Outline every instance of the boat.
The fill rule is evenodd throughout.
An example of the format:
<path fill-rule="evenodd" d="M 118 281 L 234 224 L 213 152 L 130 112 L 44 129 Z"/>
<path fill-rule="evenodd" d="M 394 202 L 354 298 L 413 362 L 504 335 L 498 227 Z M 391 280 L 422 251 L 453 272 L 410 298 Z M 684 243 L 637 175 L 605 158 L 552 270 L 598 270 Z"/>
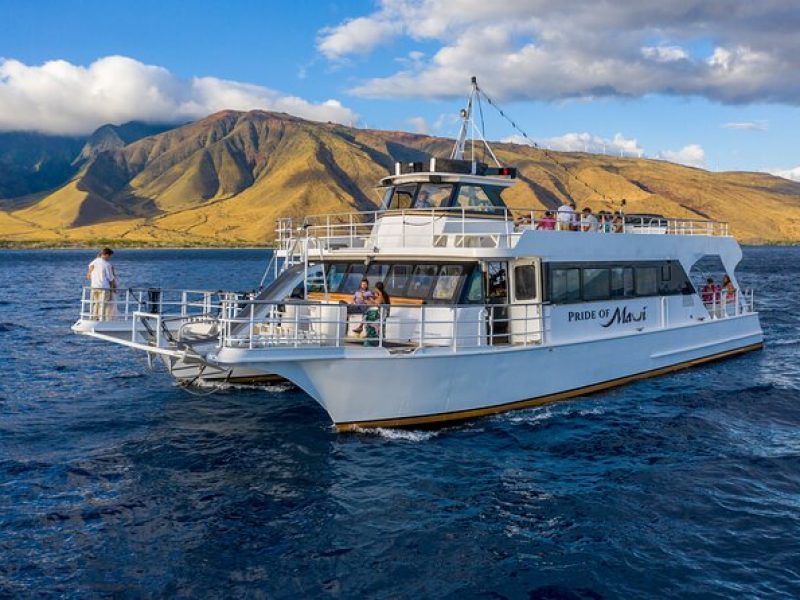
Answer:
<path fill-rule="evenodd" d="M 81 318 L 72 328 L 78 333 L 135 349 L 162 359 L 175 377 L 188 383 L 211 384 L 227 381 L 289 380 L 321 405 L 339 432 L 365 428 L 435 426 L 568 399 L 762 348 L 763 335 L 752 291 L 740 288 L 735 271 L 743 252 L 725 222 L 627 214 L 554 224 L 548 210 L 508 207 L 502 193 L 518 181 L 515 167 L 501 164 L 473 117 L 473 107 L 483 93 L 474 78 L 451 155 L 395 165 L 394 171 L 381 180 L 382 205 L 375 211 L 305 217 L 300 224 L 289 219 L 278 220 L 273 284 L 257 292 L 170 291 L 141 289 L 118 301 L 115 318 L 106 318 L 85 289 Z M 710 256 L 719 260 L 733 288 L 705 290 L 691 276 L 693 267 Z M 373 287 L 380 280 L 391 301 L 371 309 L 371 320 L 351 301 L 363 278 Z M 477 160 L 476 141 L 492 164 Z"/>

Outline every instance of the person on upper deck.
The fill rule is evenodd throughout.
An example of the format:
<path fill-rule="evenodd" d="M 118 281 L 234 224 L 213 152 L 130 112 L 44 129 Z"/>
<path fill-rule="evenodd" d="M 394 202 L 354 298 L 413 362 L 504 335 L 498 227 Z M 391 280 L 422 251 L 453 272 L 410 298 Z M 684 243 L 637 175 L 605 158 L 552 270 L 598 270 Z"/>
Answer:
<path fill-rule="evenodd" d="M 572 227 L 575 214 L 575 201 L 571 201 L 567 204 L 562 204 L 557 210 L 557 228 L 561 231 L 567 231 L 572 230 Z"/>
<path fill-rule="evenodd" d="M 553 215 L 552 211 L 547 210 L 542 218 L 537 221 L 536 226 L 536 230 L 554 230 L 556 225 L 556 221 Z"/>
<path fill-rule="evenodd" d="M 614 233 L 624 233 L 624 222 L 623 217 L 621 212 L 616 212 L 613 217 L 611 231 Z"/>
<path fill-rule="evenodd" d="M 584 232 L 597 232 L 599 228 L 599 224 L 597 218 L 593 215 L 591 210 L 589 207 L 585 207 L 582 212 L 582 215 L 580 221 L 580 230 Z"/>

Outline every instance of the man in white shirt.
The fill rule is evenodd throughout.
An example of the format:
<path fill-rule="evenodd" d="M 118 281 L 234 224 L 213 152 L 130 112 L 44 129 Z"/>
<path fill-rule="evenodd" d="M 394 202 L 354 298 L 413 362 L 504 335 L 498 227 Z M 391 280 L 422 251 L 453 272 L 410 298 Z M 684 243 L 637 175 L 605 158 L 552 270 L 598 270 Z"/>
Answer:
<path fill-rule="evenodd" d="M 113 301 L 113 292 L 116 287 L 116 275 L 113 266 L 109 263 L 114 251 L 109 248 L 104 248 L 98 257 L 93 260 L 89 265 L 86 277 L 91 282 L 91 315 L 93 320 L 106 320 L 112 315 Z"/>
<path fill-rule="evenodd" d="M 588 207 L 583 209 L 580 223 L 581 231 L 586 232 L 597 232 L 599 228 L 599 224 L 597 219 L 592 213 L 590 208 Z"/>
<path fill-rule="evenodd" d="M 575 214 L 575 202 L 571 202 L 568 204 L 562 204 L 557 211 L 557 228 L 561 231 L 567 231 L 571 230 Z"/>

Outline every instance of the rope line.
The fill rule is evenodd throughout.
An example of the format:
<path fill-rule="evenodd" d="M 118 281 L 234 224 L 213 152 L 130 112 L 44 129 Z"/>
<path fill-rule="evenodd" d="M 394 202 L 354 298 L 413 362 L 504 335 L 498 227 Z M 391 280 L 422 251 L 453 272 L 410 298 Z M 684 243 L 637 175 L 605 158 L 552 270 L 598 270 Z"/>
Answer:
<path fill-rule="evenodd" d="M 536 142 L 503 111 L 481 88 L 476 86 L 478 91 L 479 105 L 480 107 L 480 96 L 483 95 L 491 106 L 505 119 L 511 124 L 512 128 L 522 135 L 524 139 L 528 141 L 530 145 L 540 151 L 550 160 L 564 171 L 567 175 L 583 185 L 606 201 L 611 201 L 606 195 L 595 187 L 571 171 L 568 167 L 563 164 L 547 149 L 542 147 Z M 483 114 L 481 110 L 482 126 L 483 124 Z"/>

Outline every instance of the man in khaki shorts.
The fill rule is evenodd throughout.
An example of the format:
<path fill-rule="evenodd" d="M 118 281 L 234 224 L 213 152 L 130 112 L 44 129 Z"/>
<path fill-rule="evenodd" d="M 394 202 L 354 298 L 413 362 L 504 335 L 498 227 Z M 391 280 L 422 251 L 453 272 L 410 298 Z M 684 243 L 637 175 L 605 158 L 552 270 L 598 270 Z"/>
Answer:
<path fill-rule="evenodd" d="M 104 248 L 98 257 L 93 260 L 89 265 L 86 277 L 91 283 L 91 318 L 95 320 L 108 320 L 113 313 L 113 293 L 116 287 L 116 275 L 113 266 L 109 263 L 114 251 L 109 248 Z"/>

